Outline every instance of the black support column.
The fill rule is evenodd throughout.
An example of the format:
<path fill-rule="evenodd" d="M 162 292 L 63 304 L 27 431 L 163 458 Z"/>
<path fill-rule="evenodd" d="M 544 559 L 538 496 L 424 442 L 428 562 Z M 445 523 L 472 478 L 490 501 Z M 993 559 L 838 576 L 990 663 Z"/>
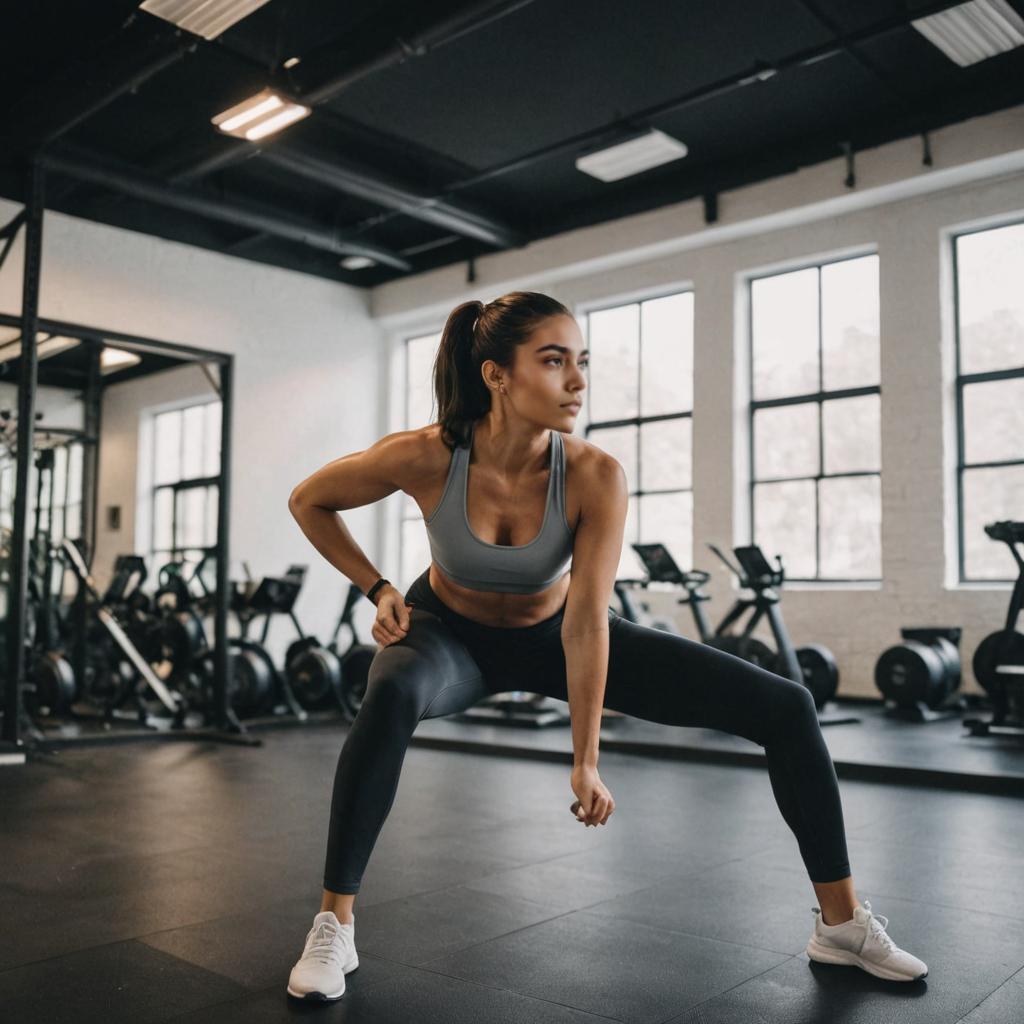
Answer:
<path fill-rule="evenodd" d="M 20 747 L 19 731 L 22 711 L 21 685 L 25 672 L 25 651 L 28 554 L 28 511 L 29 481 L 33 455 L 37 362 L 36 340 L 41 272 L 44 195 L 44 172 L 37 159 L 32 159 L 27 176 L 24 266 L 21 326 L 21 373 L 19 382 L 16 479 L 8 597 L 7 634 L 7 670 L 4 685 L 4 713 L 1 739 L 6 746 Z"/>

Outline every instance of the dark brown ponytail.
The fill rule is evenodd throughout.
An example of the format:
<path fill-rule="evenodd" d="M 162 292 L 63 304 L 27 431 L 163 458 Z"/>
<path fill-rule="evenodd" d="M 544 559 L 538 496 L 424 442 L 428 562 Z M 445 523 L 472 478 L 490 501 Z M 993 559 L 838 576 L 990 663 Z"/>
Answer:
<path fill-rule="evenodd" d="M 516 347 L 528 340 L 538 325 L 546 318 L 555 315 L 573 315 L 560 301 L 539 292 L 513 291 L 486 304 L 475 300 L 458 305 L 450 314 L 443 331 L 433 370 L 435 393 L 442 439 L 450 449 L 468 442 L 470 425 L 489 411 L 492 397 L 480 371 L 482 364 L 489 359 L 506 368 L 512 367 Z"/>

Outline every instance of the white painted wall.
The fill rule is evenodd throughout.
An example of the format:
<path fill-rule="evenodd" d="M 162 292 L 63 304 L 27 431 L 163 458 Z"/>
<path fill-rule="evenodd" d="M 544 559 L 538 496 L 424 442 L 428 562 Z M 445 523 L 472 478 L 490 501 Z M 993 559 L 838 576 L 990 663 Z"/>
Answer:
<path fill-rule="evenodd" d="M 311 566 L 296 611 L 305 629 L 324 636 L 333 626 L 349 583 L 314 550 L 286 509 L 291 487 L 328 461 L 370 445 L 381 435 L 381 333 L 370 317 L 367 291 L 137 233 L 48 212 L 45 216 L 41 316 L 229 353 L 236 357 L 230 547 L 232 575 L 242 558 L 249 561 L 254 575 L 279 574 L 293 561 Z M 115 553 L 134 550 L 132 503 L 136 480 L 141 410 L 190 396 L 208 400 L 211 388 L 202 374 L 187 368 L 112 387 L 104 402 L 96 576 L 105 585 Z M 21 307 L 22 233 L 0 273 L 0 311 L 17 315 Z M 346 523 L 371 559 L 377 543 L 377 511 L 369 508 L 346 513 Z M 272 651 L 279 656 L 292 637 L 291 623 L 281 620 L 270 633 Z M 102 508 L 120 502 L 124 521 L 118 535 L 105 530 Z M 373 608 L 364 601 L 357 621 L 368 638 Z M 0 223 L 9 220 L 20 207 L 0 199 Z"/>
<path fill-rule="evenodd" d="M 693 201 L 569 233 L 476 261 L 477 281 L 468 288 L 463 266 L 451 266 L 375 288 L 372 311 L 388 334 L 392 395 L 391 429 L 401 428 L 402 339 L 439 330 L 451 308 L 470 298 L 490 299 L 516 287 L 549 292 L 580 314 L 587 306 L 632 299 L 677 286 L 695 290 L 694 551 L 711 541 L 725 547 L 748 542 L 746 436 L 741 353 L 746 350 L 745 275 L 784 269 L 790 264 L 876 250 L 880 256 L 882 409 L 883 585 L 793 584 L 786 588 L 783 613 L 796 641 L 826 643 L 840 660 L 842 693 L 877 697 L 872 668 L 882 650 L 899 640 L 899 625 L 961 625 L 966 663 L 981 637 L 1002 624 L 1009 592 L 1005 584 L 955 585 L 954 439 L 948 430 L 952 396 L 952 316 L 946 232 L 1024 217 L 1024 110 L 1023 106 L 945 128 L 931 136 L 933 166 L 922 166 L 920 139 L 908 139 L 856 155 L 857 188 L 844 188 L 845 162 L 839 159 L 720 196 L 718 224 L 704 226 L 701 203 Z M 386 575 L 397 571 L 399 495 L 383 502 L 385 547 L 378 565 Z M 710 610 L 717 619 L 731 601 L 732 587 L 708 555 L 696 563 L 713 571 Z M 660 612 L 675 614 L 674 598 L 654 594 L 651 604 Z M 686 635 L 694 635 L 688 613 L 676 617 Z M 979 690 L 967 668 L 964 690 Z"/>

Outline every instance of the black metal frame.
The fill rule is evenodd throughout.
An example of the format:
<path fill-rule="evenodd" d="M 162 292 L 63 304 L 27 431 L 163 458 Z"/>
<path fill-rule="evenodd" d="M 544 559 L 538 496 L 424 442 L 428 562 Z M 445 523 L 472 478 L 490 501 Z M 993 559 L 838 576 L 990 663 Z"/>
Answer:
<path fill-rule="evenodd" d="M 93 347 L 88 384 L 84 392 L 86 437 L 98 441 L 101 393 L 100 352 L 105 343 L 114 342 L 121 348 L 162 353 L 196 361 L 217 363 L 220 368 L 221 450 L 217 528 L 217 568 L 214 637 L 214 726 L 225 739 L 247 732 L 230 705 L 228 694 L 229 657 L 227 627 L 230 596 L 228 579 L 230 484 L 232 459 L 231 438 L 234 356 L 226 353 L 39 317 L 38 311 L 41 271 L 45 171 L 39 158 L 33 158 L 28 167 L 26 208 L 23 212 L 26 232 L 21 316 L 0 313 L 0 325 L 20 327 L 23 342 L 18 397 L 18 446 L 7 623 L 7 670 L 2 693 L 3 719 L 0 728 L 0 754 L 22 753 L 25 745 L 19 734 L 25 722 L 21 693 L 26 667 L 23 641 L 27 616 L 28 485 L 35 432 L 34 417 L 38 378 L 38 361 L 35 340 L 38 330 L 78 337 Z M 87 538 L 90 561 L 95 550 L 96 494 L 98 443 L 87 444 L 82 476 L 82 534 Z M 175 735 L 212 737 L 208 730 L 180 729 Z"/>
<path fill-rule="evenodd" d="M 822 295 L 821 268 L 878 254 L 866 251 L 852 255 L 821 261 L 811 261 L 769 273 L 754 275 L 746 279 L 747 297 L 747 365 L 749 402 L 748 407 L 748 448 L 750 459 L 750 472 L 748 484 L 750 543 L 757 542 L 754 493 L 756 484 L 813 481 L 815 498 L 815 577 L 786 576 L 790 581 L 819 583 L 881 583 L 881 577 L 820 577 L 821 557 L 820 480 L 868 476 L 881 478 L 881 470 L 832 473 L 824 473 L 824 450 L 823 405 L 825 401 L 857 397 L 873 394 L 881 395 L 881 384 L 827 391 L 823 387 Z M 818 362 L 818 391 L 800 395 L 754 400 L 753 282 L 813 268 L 817 271 L 818 311 L 817 338 Z M 756 478 L 755 415 L 758 410 L 775 407 L 806 404 L 817 402 L 818 432 L 818 472 L 813 475 L 773 478 L 762 480 Z"/>
<path fill-rule="evenodd" d="M 972 384 L 998 380 L 1024 378 L 1024 366 L 1014 369 L 961 374 L 961 358 L 958 243 L 960 238 L 1016 225 L 1024 224 L 1023 220 L 1008 220 L 1002 223 L 956 232 L 950 236 L 953 278 L 953 308 L 957 445 L 956 477 L 957 499 L 958 577 L 960 583 L 983 582 L 987 583 L 1002 582 L 1013 583 L 1015 578 L 1008 576 L 1004 578 L 968 578 L 965 573 L 965 539 L 963 505 L 963 478 L 965 469 L 990 468 L 1024 465 L 1024 459 L 966 464 L 965 456 L 964 388 Z"/>
<path fill-rule="evenodd" d="M 643 477 L 641 461 L 641 431 L 644 424 L 677 419 L 689 419 L 691 423 L 691 456 L 692 452 L 692 407 L 687 411 L 630 417 L 614 420 L 594 421 L 590 419 L 591 390 L 588 385 L 584 396 L 587 403 L 588 421 L 584 431 L 584 438 L 589 440 L 592 432 L 632 425 L 637 426 L 636 443 L 637 490 L 629 492 L 628 498 L 637 497 L 637 541 L 643 536 L 643 515 L 641 498 L 648 495 L 690 494 L 692 507 L 693 484 L 691 459 L 691 482 L 689 487 L 644 490 L 641 485 Z M 586 317 L 586 334 L 588 348 L 590 344 L 590 318 L 592 314 L 633 305 L 638 307 L 638 359 L 637 408 L 641 410 L 643 401 L 643 345 L 641 309 L 644 303 L 678 295 L 693 294 L 693 287 L 673 287 L 644 294 L 637 298 L 585 307 L 582 311 Z M 691 548 L 693 523 L 691 518 Z"/>

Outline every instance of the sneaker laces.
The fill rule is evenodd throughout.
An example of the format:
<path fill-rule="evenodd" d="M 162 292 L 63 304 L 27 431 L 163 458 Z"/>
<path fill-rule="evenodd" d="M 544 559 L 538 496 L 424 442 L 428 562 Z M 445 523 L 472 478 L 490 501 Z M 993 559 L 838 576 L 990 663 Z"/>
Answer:
<path fill-rule="evenodd" d="M 898 948 L 892 939 L 887 934 L 888 918 L 883 915 L 875 915 L 871 910 L 870 901 L 864 901 L 864 908 L 868 915 L 867 925 L 869 935 L 873 936 L 880 945 L 888 952 L 895 952 Z"/>
<path fill-rule="evenodd" d="M 334 942 L 339 929 L 328 921 L 322 921 L 316 928 L 311 930 L 307 938 L 306 948 L 301 959 L 317 959 L 326 964 L 332 959 L 337 963 L 341 963 L 341 952 L 338 944 Z"/>

